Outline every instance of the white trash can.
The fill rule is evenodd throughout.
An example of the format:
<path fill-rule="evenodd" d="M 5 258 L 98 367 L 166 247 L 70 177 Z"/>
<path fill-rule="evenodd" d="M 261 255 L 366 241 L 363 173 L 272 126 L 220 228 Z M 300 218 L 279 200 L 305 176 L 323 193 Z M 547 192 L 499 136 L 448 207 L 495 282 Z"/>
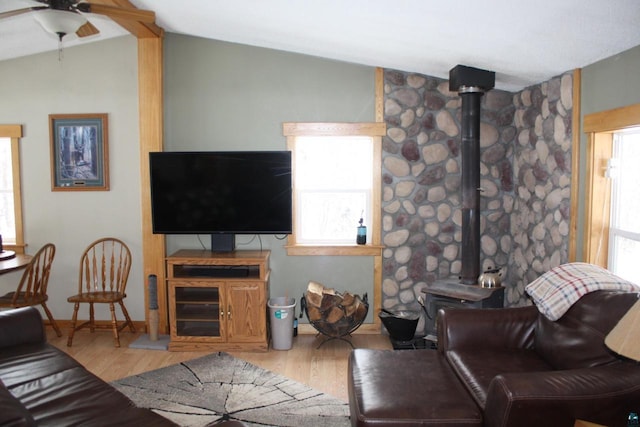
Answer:
<path fill-rule="evenodd" d="M 292 348 L 293 332 L 293 323 L 295 315 L 295 309 L 296 302 L 294 298 L 280 297 L 268 299 L 268 306 L 270 313 L 270 323 L 272 343 L 273 350 L 288 350 Z"/>

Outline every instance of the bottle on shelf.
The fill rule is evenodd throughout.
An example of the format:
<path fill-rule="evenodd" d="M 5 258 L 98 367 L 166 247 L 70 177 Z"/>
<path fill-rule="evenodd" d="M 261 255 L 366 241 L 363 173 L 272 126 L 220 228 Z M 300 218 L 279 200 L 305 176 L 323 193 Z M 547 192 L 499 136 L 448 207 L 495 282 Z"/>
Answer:
<path fill-rule="evenodd" d="M 365 245 L 366 244 L 367 232 L 367 228 L 363 223 L 363 211 L 362 213 L 359 222 L 360 225 L 357 228 L 357 238 L 356 240 L 357 244 L 361 245 Z"/>

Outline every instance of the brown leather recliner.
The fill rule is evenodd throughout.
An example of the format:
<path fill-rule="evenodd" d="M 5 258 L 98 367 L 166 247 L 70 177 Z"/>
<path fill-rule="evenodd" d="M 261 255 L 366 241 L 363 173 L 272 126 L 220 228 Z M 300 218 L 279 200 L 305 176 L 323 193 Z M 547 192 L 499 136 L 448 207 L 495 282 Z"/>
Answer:
<path fill-rule="evenodd" d="M 439 326 L 439 352 L 444 356 L 483 412 L 484 426 L 572 426 L 577 418 L 609 426 L 626 426 L 629 413 L 640 411 L 640 363 L 622 358 L 607 348 L 604 343 L 605 337 L 638 298 L 637 294 L 605 291 L 597 291 L 584 296 L 557 321 L 550 321 L 534 307 L 479 311 L 463 310 L 442 310 Z"/>
<path fill-rule="evenodd" d="M 573 427 L 577 419 L 604 425 L 625 427 L 630 413 L 640 413 L 640 363 L 623 358 L 607 348 L 604 343 L 605 337 L 638 298 L 638 294 L 609 291 L 596 291 L 583 296 L 558 321 L 551 321 L 538 312 L 536 307 L 475 310 L 448 308 L 438 312 L 438 354 L 428 350 L 414 350 L 412 357 L 403 356 L 406 351 L 389 352 L 383 357 L 373 354 L 376 350 L 357 350 L 351 355 L 349 381 L 353 426 L 418 425 L 440 425 L 458 420 L 456 425 L 537 427 L 542 426 Z M 452 379 L 460 383 L 467 393 L 451 390 L 458 394 L 455 400 L 462 405 L 449 416 L 429 405 L 435 387 Z M 440 372 L 436 384 L 410 384 L 411 379 L 435 369 Z M 478 418 L 467 405 L 474 402 L 481 414 Z M 405 384 L 406 393 L 399 392 L 392 382 Z M 416 408 L 409 414 L 403 409 Z"/>

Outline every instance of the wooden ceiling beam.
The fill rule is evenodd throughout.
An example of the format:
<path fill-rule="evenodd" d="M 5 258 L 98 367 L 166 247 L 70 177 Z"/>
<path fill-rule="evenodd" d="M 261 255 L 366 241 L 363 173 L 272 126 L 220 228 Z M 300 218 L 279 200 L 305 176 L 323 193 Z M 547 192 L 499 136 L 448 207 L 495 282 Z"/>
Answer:
<path fill-rule="evenodd" d="M 145 322 L 149 331 L 149 298 L 147 278 L 154 274 L 157 278 L 157 285 L 159 332 L 163 334 L 169 334 L 165 264 L 165 236 L 158 234 L 153 234 L 151 224 L 151 205 L 149 188 L 149 151 L 163 151 L 163 135 L 164 131 L 163 114 L 163 46 L 164 30 L 156 24 L 125 19 L 111 18 L 137 38 L 138 46 L 138 82 L 140 149 L 141 196 L 142 238 L 142 265 L 143 263 Z M 129 9 L 137 8 L 127 0 L 89 0 L 91 4 L 119 7 Z"/>
<path fill-rule="evenodd" d="M 108 15 L 108 17 L 128 31 L 138 39 L 145 38 L 163 37 L 164 30 L 153 22 L 142 22 L 144 21 L 148 21 L 146 14 L 140 17 L 141 21 L 139 21 Z M 89 3 L 96 5 L 110 6 L 134 10 L 138 8 L 128 0 L 90 0 Z"/>

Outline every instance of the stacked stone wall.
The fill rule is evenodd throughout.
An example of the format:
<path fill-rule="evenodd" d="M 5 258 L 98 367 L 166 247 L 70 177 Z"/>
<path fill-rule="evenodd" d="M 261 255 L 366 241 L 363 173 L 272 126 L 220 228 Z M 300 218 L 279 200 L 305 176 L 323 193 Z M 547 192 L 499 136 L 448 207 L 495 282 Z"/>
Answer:
<path fill-rule="evenodd" d="M 506 305 L 527 304 L 523 281 L 566 259 L 570 150 L 570 75 L 566 75 L 515 94 L 498 90 L 490 90 L 482 98 L 480 142 L 481 148 L 481 268 L 502 267 L 506 286 Z M 385 69 L 384 82 L 386 136 L 383 140 L 383 259 L 383 307 L 390 309 L 415 309 L 425 284 L 441 279 L 457 277 L 461 270 L 460 153 L 460 130 L 461 102 L 457 93 L 448 92 L 448 80 Z"/>
<path fill-rule="evenodd" d="M 570 222 L 572 115 L 573 102 L 572 98 L 573 80 L 570 72 L 540 84 L 526 89 L 514 95 L 515 114 L 514 121 L 517 131 L 514 147 L 514 173 L 516 189 L 511 225 L 511 233 L 514 244 L 510 265 L 510 280 L 515 284 L 507 289 L 506 303 L 510 305 L 521 305 L 527 303 L 524 286 L 550 269 L 568 261 L 568 245 Z"/>

